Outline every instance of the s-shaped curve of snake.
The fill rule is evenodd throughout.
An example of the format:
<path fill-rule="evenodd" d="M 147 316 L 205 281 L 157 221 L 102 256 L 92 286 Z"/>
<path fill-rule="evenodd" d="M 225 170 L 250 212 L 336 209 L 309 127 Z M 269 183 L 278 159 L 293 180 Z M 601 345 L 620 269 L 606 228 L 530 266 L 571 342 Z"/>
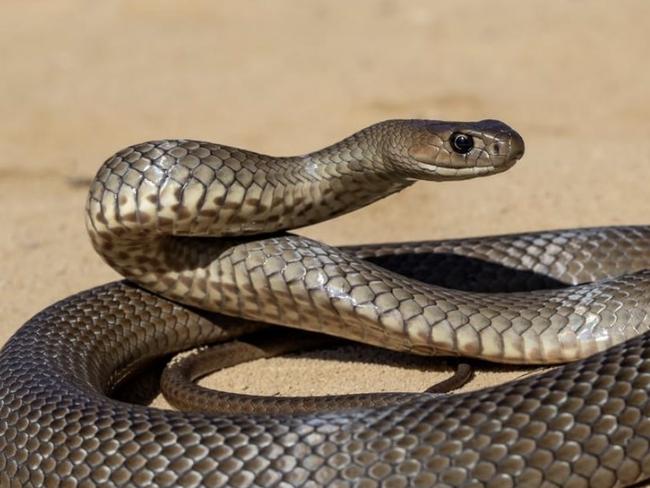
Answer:
<path fill-rule="evenodd" d="M 443 181 L 493 174 L 509 169 L 524 153 L 523 139 L 511 128 L 493 119 L 472 123 L 396 119 L 373 125 L 323 150 L 296 157 L 271 157 L 217 144 L 183 140 L 154 141 L 124 149 L 105 162 L 91 185 L 85 214 L 92 242 L 105 261 L 128 278 L 66 298 L 36 315 L 11 338 L 0 353 L 0 486 L 186 486 L 526 486 L 625 486 L 650 477 L 650 293 L 650 227 L 616 227 L 559 231 L 459 240 L 335 248 L 284 231 L 345 213 L 406 188 L 418 179 Z M 359 406 L 296 414 L 216 414 L 162 410 L 115 400 L 107 396 L 126 373 L 150 359 L 213 342 L 225 341 L 259 327 L 259 322 L 298 327 L 416 354 L 465 355 L 503 362 L 548 364 L 578 360 L 534 377 L 458 395 L 400 394 L 378 405 L 362 395 Z"/>

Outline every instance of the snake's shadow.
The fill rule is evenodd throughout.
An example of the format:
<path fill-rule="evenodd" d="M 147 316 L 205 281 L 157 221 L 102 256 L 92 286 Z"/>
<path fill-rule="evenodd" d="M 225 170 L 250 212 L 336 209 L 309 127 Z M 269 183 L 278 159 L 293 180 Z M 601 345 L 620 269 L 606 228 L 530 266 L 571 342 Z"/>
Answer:
<path fill-rule="evenodd" d="M 517 269 L 500 264 L 476 258 L 449 253 L 405 253 L 405 254 L 370 257 L 365 260 L 410 278 L 434 285 L 457 290 L 492 293 L 503 292 L 513 292 L 565 288 L 569 285 L 549 276 L 531 270 Z"/>

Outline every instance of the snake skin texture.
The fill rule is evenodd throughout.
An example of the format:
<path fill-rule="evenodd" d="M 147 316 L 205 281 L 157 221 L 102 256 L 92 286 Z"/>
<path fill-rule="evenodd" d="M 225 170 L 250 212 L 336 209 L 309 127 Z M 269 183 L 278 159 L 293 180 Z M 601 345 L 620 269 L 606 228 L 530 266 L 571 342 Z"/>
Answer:
<path fill-rule="evenodd" d="M 24 325 L 0 351 L 0 485 L 5 486 L 409 486 L 626 486 L 650 477 L 650 427 L 648 394 L 650 381 L 650 320 L 648 227 L 626 227 L 559 231 L 450 241 L 372 245 L 337 248 L 284 232 L 359 208 L 411 185 L 416 179 L 447 180 L 494 174 L 510 168 L 523 154 L 523 139 L 507 125 L 491 120 L 472 123 L 398 120 L 376 124 L 320 151 L 297 157 L 275 158 L 215 144 L 184 140 L 148 142 L 121 151 L 104 163 L 90 189 L 86 217 L 92 243 L 105 261 L 129 279 L 83 292 L 51 306 Z M 127 403 L 110 397 L 132 372 L 160 357 L 210 343 L 228 341 L 261 327 L 260 322 L 296 327 L 418 354 L 467 355 L 502 362 L 548 364 L 580 359 L 541 375 L 467 394 L 449 396 L 428 394 L 359 395 L 359 404 L 329 402 L 325 411 L 301 412 L 299 408 L 269 414 L 176 412 Z"/>
<path fill-rule="evenodd" d="M 82 293 L 52 306 L 29 321 L 6 345 L 0 357 L 0 485 L 10 487 L 37 486 L 326 486 L 467 486 L 551 486 L 592 487 L 621 486 L 650 476 L 650 337 L 649 333 L 596 355 L 537 376 L 481 391 L 445 397 L 414 393 L 393 405 L 305 415 L 252 416 L 246 415 L 223 416 L 161 410 L 118 402 L 105 396 L 116 379 L 116 373 L 136 360 L 228 337 L 217 319 L 211 320 L 126 283 L 115 283 Z"/>

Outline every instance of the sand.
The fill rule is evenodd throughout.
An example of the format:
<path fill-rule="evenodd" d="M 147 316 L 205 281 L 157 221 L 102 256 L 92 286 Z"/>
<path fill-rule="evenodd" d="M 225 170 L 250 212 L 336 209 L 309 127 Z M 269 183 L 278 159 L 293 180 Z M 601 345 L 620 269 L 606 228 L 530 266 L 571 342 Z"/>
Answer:
<path fill-rule="evenodd" d="M 527 155 L 513 170 L 494 177 L 455 183 L 422 183 L 361 211 L 299 231 L 305 235 L 334 244 L 460 237 L 543 229 L 647 222 L 647 181 L 650 174 L 650 69 L 647 61 L 649 4 L 643 0 L 612 2 L 428 1 L 360 1 L 98 2 L 42 1 L 4 3 L 0 24 L 1 74 L 0 79 L 0 202 L 2 217 L 0 276 L 1 344 L 38 310 L 77 291 L 118 278 L 92 251 L 82 222 L 86 184 L 104 159 L 124 146 L 151 139 L 183 137 L 208 140 L 272 154 L 298 154 L 322 147 L 378 120 L 411 117 L 466 120 L 500 118 L 519 130 L 527 142 Z M 314 394 L 358 391 L 419 390 L 434 382 L 446 366 L 360 347 L 347 348 L 249 364 L 216 374 L 208 383 L 245 392 Z M 519 376 L 523 372 L 494 368 L 477 376 L 472 388 Z"/>

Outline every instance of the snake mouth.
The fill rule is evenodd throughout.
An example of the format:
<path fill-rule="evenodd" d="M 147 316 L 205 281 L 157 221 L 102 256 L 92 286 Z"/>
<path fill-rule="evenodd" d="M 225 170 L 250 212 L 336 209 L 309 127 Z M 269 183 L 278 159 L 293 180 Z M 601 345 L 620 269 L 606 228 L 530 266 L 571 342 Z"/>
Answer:
<path fill-rule="evenodd" d="M 499 165 L 460 167 L 455 167 L 440 165 L 433 166 L 423 163 L 419 163 L 420 168 L 433 176 L 438 176 L 444 178 L 469 178 L 493 174 L 499 173 L 508 169 L 513 165 Z"/>

